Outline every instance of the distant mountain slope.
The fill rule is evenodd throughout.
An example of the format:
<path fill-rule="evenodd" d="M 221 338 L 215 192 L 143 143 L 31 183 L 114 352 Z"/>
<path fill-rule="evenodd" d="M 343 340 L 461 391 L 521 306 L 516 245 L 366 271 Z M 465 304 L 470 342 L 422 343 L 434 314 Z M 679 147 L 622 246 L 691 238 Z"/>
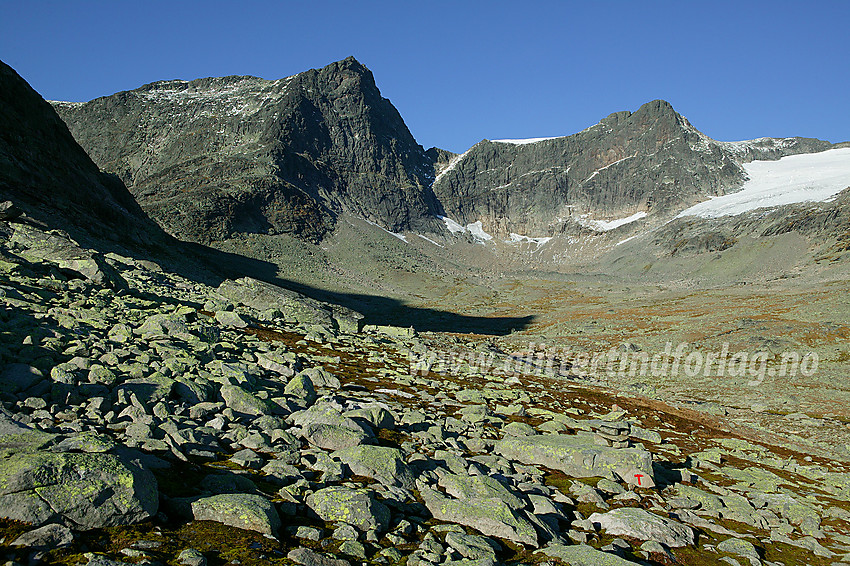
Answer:
<path fill-rule="evenodd" d="M 369 70 L 351 57 L 323 68 L 274 81 L 238 76 L 182 81 L 162 81 L 84 103 L 53 103 L 75 136 L 101 168 L 119 175 L 145 210 L 171 234 L 202 243 L 226 239 L 240 233 L 290 233 L 314 240 L 331 228 L 338 212 L 348 211 L 395 231 L 427 227 L 433 223 L 437 205 L 429 189 L 433 168 L 422 147 L 417 144 L 396 109 L 380 93 Z"/>
<path fill-rule="evenodd" d="M 533 236 L 545 236 L 559 233 L 576 221 L 592 227 L 595 222 L 627 217 L 639 218 L 643 214 L 668 216 L 711 196 L 722 195 L 740 186 L 747 177 L 741 163 L 757 159 L 777 159 L 785 155 L 826 150 L 832 146 L 829 142 L 805 138 L 764 139 L 736 143 L 716 142 L 698 131 L 667 102 L 657 100 L 643 105 L 635 112 L 616 112 L 584 131 L 566 137 L 525 140 L 482 141 L 460 156 L 433 155 L 438 162 L 438 173 L 433 189 L 449 217 L 464 225 L 480 221 L 488 232 L 505 235 L 512 232 Z"/>
<path fill-rule="evenodd" d="M 9 66 L 0 61 L 0 200 L 11 200 L 29 215 L 39 220 L 49 220 L 52 227 L 79 227 L 96 236 L 145 241 L 160 231 L 144 214 L 119 179 L 102 173 L 82 148 L 75 142 L 66 125 L 50 105 Z"/>

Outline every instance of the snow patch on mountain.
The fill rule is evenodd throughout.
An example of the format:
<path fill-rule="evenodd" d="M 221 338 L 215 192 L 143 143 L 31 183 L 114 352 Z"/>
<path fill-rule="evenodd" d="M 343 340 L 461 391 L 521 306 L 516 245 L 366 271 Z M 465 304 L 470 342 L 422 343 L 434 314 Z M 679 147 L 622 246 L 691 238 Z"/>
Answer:
<path fill-rule="evenodd" d="M 467 225 L 466 228 L 472 235 L 475 239 L 479 240 L 484 241 L 492 240 L 492 236 L 488 234 L 483 230 L 483 226 L 480 220 L 473 223 Z"/>
<path fill-rule="evenodd" d="M 490 140 L 494 143 L 501 143 L 515 145 L 524 145 L 536 143 L 549 140 L 558 139 L 565 136 L 556 136 L 554 137 L 526 138 L 527 139 L 502 139 Z"/>
<path fill-rule="evenodd" d="M 474 239 L 483 244 L 485 242 L 494 239 L 491 235 L 486 233 L 483 229 L 483 225 L 480 220 L 463 226 L 457 222 L 447 217 L 439 216 L 438 218 L 446 224 L 446 228 L 453 234 L 461 233 L 468 233 L 472 235 Z"/>
<path fill-rule="evenodd" d="M 708 218 L 742 214 L 759 208 L 774 207 L 803 202 L 821 202 L 830 200 L 850 185 L 850 148 L 839 148 L 818 153 L 787 156 L 775 161 L 754 161 L 743 166 L 749 178 L 738 192 L 713 198 L 693 206 L 681 212 L 677 217 L 692 216 Z"/>
<path fill-rule="evenodd" d="M 385 232 L 406 243 L 409 243 L 406 236 L 400 233 L 396 233 L 389 230 L 385 228 L 377 223 L 372 221 L 366 220 L 367 223 L 371 225 L 379 228 Z"/>
<path fill-rule="evenodd" d="M 439 172 L 436 176 L 432 184 L 432 185 L 436 185 L 439 180 L 447 173 L 454 169 L 464 158 L 470 152 L 472 148 L 463 153 L 452 158 L 446 167 Z"/>
<path fill-rule="evenodd" d="M 519 234 L 514 233 L 510 233 L 510 239 L 505 241 L 505 243 L 512 244 L 527 243 L 531 243 L 536 244 L 537 248 L 549 242 L 553 238 L 549 237 L 531 237 Z"/>
<path fill-rule="evenodd" d="M 575 219 L 580 225 L 598 232 L 604 232 L 613 230 L 619 227 L 639 220 L 647 216 L 647 212 L 641 211 L 627 217 L 611 220 L 599 220 L 591 219 L 589 214 L 584 214 Z"/>

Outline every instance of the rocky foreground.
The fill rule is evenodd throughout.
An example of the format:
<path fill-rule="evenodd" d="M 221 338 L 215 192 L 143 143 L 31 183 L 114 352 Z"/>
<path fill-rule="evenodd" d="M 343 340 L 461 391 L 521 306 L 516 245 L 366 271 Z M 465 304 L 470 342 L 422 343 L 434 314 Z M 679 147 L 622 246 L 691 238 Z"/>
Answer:
<path fill-rule="evenodd" d="M 410 363 L 435 347 L 448 348 L 456 338 L 391 327 L 363 327 L 360 315 L 253 279 L 228 280 L 215 287 L 166 272 L 153 262 L 83 249 L 65 235 L 22 223 L 0 222 L 0 401 L 0 555 L 13 564 L 246 564 L 277 562 L 325 566 L 352 564 L 655 564 L 835 564 L 850 561 L 850 469 L 845 465 L 738 438 L 663 409 L 594 389 L 568 378 L 482 372 L 468 363 L 442 375 Z"/>

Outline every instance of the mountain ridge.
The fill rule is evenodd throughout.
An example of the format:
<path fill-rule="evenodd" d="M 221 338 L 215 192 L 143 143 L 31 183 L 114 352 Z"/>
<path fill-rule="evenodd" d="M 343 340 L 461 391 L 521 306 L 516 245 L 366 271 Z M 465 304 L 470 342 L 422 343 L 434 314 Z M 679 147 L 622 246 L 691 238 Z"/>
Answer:
<path fill-rule="evenodd" d="M 101 167 L 122 177 L 143 207 L 172 234 L 205 243 L 241 233 L 294 233 L 315 241 L 332 228 L 335 215 L 346 210 L 395 230 L 427 224 L 436 211 L 434 198 L 429 197 L 430 162 L 391 103 L 381 96 L 371 72 L 352 57 L 276 81 L 240 76 L 197 79 L 193 81 L 161 81 L 81 104 L 54 104 L 75 135 Z M 187 206 L 181 216 L 174 213 L 175 202 Z M 148 155 L 146 147 L 157 146 L 157 155 Z M 198 185 L 188 179 L 211 179 Z"/>

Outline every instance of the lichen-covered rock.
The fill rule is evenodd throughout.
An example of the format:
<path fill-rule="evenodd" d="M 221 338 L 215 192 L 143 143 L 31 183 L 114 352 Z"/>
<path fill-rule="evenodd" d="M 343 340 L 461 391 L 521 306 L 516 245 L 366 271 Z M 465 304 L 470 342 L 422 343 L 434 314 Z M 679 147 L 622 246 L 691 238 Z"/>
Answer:
<path fill-rule="evenodd" d="M 221 325 L 228 328 L 246 328 L 250 323 L 242 316 L 238 313 L 231 311 L 217 311 L 215 314 L 215 320 Z"/>
<path fill-rule="evenodd" d="M 502 483 L 491 477 L 481 475 L 447 474 L 440 477 L 439 485 L 445 489 L 446 493 L 458 499 L 464 500 L 498 498 L 512 509 L 518 510 L 524 507 L 525 503 L 507 489 Z"/>
<path fill-rule="evenodd" d="M 363 315 L 345 307 L 325 303 L 309 298 L 294 291 L 248 277 L 235 280 L 226 280 L 219 285 L 218 292 L 235 303 L 244 305 L 261 312 L 270 309 L 280 311 L 285 319 L 304 325 L 319 325 L 327 327 L 336 327 L 343 332 L 353 334 L 359 331 Z"/>
<path fill-rule="evenodd" d="M 344 416 L 348 418 L 359 419 L 366 422 L 370 427 L 375 428 L 394 429 L 395 425 L 395 418 L 393 414 L 383 407 L 377 404 L 367 405 L 367 406 L 345 412 Z"/>
<path fill-rule="evenodd" d="M 317 395 L 312 381 L 308 375 L 303 372 L 291 378 L 287 383 L 284 389 L 285 394 L 294 397 L 309 406 L 316 401 Z"/>
<path fill-rule="evenodd" d="M 434 489 L 424 486 L 419 490 L 429 512 L 438 520 L 454 523 L 471 527 L 488 536 L 493 536 L 532 546 L 536 546 L 538 539 L 534 526 L 498 497 L 469 499 L 464 500 L 447 498 Z"/>
<path fill-rule="evenodd" d="M 141 402 L 147 406 L 151 407 L 156 403 L 168 399 L 172 392 L 176 382 L 172 379 L 159 374 L 155 374 L 148 377 L 133 379 L 128 379 L 115 388 L 115 392 L 123 392 L 128 395 L 132 393 Z"/>
<path fill-rule="evenodd" d="M 496 554 L 500 549 L 499 544 L 486 537 L 477 535 L 469 535 L 464 533 L 450 532 L 446 534 L 445 542 L 460 553 L 465 559 L 472 560 L 495 560 Z"/>
<path fill-rule="evenodd" d="M 13 546 L 21 546 L 33 548 L 62 548 L 71 545 L 74 539 L 74 536 L 70 529 L 65 526 L 54 523 L 26 532 L 15 539 L 11 544 Z"/>
<path fill-rule="evenodd" d="M 280 518 L 272 502 L 262 496 L 250 494 L 220 494 L 199 499 L 191 503 L 191 508 L 194 519 L 215 521 L 230 526 L 242 529 L 255 531 L 273 537 L 277 535 L 281 527 Z"/>
<path fill-rule="evenodd" d="M 302 566 L 351 566 L 349 562 L 343 559 L 337 558 L 332 558 L 305 547 L 300 547 L 290 551 L 287 555 L 288 559 Z"/>
<path fill-rule="evenodd" d="M 495 445 L 494 451 L 509 459 L 532 465 L 541 465 L 557 470 L 574 477 L 604 477 L 610 479 L 621 479 L 629 484 L 644 487 L 651 487 L 655 486 L 651 455 L 648 451 L 637 448 L 618 449 L 595 444 L 591 436 L 582 434 L 576 435 L 548 434 L 522 437 L 506 437 Z"/>
<path fill-rule="evenodd" d="M 303 435 L 307 442 L 314 446 L 328 450 L 340 450 L 360 445 L 367 442 L 371 442 L 373 440 L 361 431 L 352 429 L 337 425 L 318 423 L 313 423 L 306 426 L 303 430 Z"/>
<path fill-rule="evenodd" d="M 672 548 L 693 545 L 695 541 L 695 534 L 690 527 L 639 508 L 624 507 L 612 510 L 604 514 L 594 513 L 588 519 L 595 525 L 599 525 L 608 534 L 616 536 L 625 536 L 641 540 L 653 540 Z"/>
<path fill-rule="evenodd" d="M 9 433 L 0 432 L 0 455 L 4 464 L 0 467 L 0 516 L 30 523 L 37 526 L 58 522 L 73 528 L 83 530 L 138 522 L 155 515 L 158 509 L 157 483 L 153 475 L 132 459 L 132 453 L 102 453 L 50 452 L 47 448 L 62 449 L 54 435 L 27 430 L 19 432 L 4 427 Z"/>
<path fill-rule="evenodd" d="M 185 316 L 175 313 L 160 313 L 149 316 L 140 327 L 135 330 L 135 333 L 147 339 L 165 338 L 171 336 L 176 337 L 188 335 L 190 331 Z"/>
<path fill-rule="evenodd" d="M 385 485 L 412 488 L 415 479 L 412 472 L 403 459 L 403 453 L 398 449 L 387 447 L 368 445 L 359 445 L 334 452 L 332 456 L 345 463 L 354 474 L 369 477 L 376 479 Z"/>
<path fill-rule="evenodd" d="M 743 557 L 749 560 L 751 564 L 757 565 L 761 565 L 761 558 L 756 547 L 749 541 L 739 538 L 732 537 L 721 542 L 717 546 L 717 551 L 725 552 Z"/>
<path fill-rule="evenodd" d="M 254 395 L 241 387 L 233 385 L 222 385 L 220 392 L 221 396 L 227 407 L 236 412 L 251 415 L 267 415 L 272 414 L 275 410 L 274 406 L 269 402 Z"/>
<path fill-rule="evenodd" d="M 338 426 L 362 433 L 370 437 L 375 436 L 370 427 L 351 418 L 343 416 L 338 409 L 333 404 L 320 401 L 307 409 L 293 413 L 291 417 L 292 422 L 297 426 L 305 428 L 312 424 L 325 424 Z"/>
<path fill-rule="evenodd" d="M 375 497 L 374 493 L 365 489 L 356 489 L 340 486 L 334 486 L 319 490 L 307 497 L 306 505 L 325 521 L 342 522 L 349 524 L 364 532 L 373 529 L 379 532 L 384 532 L 389 525 L 391 516 L 388 508 Z"/>
<path fill-rule="evenodd" d="M 86 279 L 98 285 L 121 289 L 127 288 L 127 282 L 103 258 L 99 253 L 85 249 L 65 234 L 54 232 L 46 232 L 26 224 L 16 224 L 10 242 L 15 247 L 23 258 L 33 262 L 46 262 L 54 265 L 59 269 Z"/>
<path fill-rule="evenodd" d="M 535 553 L 558 559 L 570 566 L 635 566 L 637 563 L 622 558 L 614 554 L 603 552 L 585 544 L 568 546 L 564 545 L 552 545 L 537 551 Z"/>

